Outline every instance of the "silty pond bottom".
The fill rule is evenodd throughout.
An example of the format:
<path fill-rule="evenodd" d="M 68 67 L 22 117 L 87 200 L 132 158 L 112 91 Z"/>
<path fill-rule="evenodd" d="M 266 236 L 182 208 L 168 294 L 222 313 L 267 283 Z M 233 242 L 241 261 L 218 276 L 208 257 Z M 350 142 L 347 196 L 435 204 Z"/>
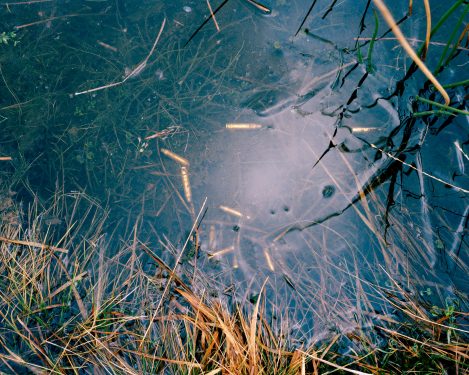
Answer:
<path fill-rule="evenodd" d="M 369 2 L 336 1 L 266 1 L 264 5 L 242 0 L 211 4 L 217 16 L 213 20 L 205 2 L 105 1 L 80 4 L 50 2 L 2 8 L 4 31 L 15 30 L 15 43 L 2 44 L 2 64 L 0 152 L 13 156 L 13 162 L 1 165 L 3 183 L 20 174 L 22 182 L 12 187 L 26 203 L 35 194 L 47 201 L 59 188 L 62 193 L 85 192 L 110 210 L 107 227 L 109 246 L 133 235 L 136 221 L 140 239 L 171 264 L 178 255 L 185 270 L 201 269 L 209 277 L 213 293 L 235 294 L 240 299 L 253 299 L 266 281 L 265 292 L 274 309 L 291 315 L 299 332 L 309 338 L 334 329 L 353 330 L 360 309 L 384 310 L 374 288 L 390 286 L 394 281 L 415 289 L 429 302 L 467 295 L 466 273 L 468 204 L 467 153 L 467 116 L 411 116 L 427 108 L 413 98 L 417 95 L 437 100 L 438 96 L 406 55 Z M 425 35 L 426 21 L 423 7 L 415 7 L 412 17 L 407 15 L 407 4 L 389 4 L 405 35 L 417 49 Z M 438 77 L 444 84 L 463 79 L 468 50 L 461 46 Z M 425 62 L 436 67 L 446 44 L 433 44 Z M 453 106 L 464 109 L 464 85 L 450 91 Z M 51 218 L 44 224 L 60 235 L 62 218 Z M 453 30 L 444 26 L 434 38 L 445 42 Z M 448 9 L 444 3 L 431 8 L 436 20 Z M 357 279 L 364 281 L 364 289 L 357 289 Z"/>

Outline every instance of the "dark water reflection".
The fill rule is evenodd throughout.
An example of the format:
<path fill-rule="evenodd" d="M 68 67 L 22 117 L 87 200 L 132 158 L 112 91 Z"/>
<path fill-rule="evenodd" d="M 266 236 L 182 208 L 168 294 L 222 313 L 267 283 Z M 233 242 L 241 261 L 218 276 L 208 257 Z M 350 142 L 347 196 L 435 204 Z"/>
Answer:
<path fill-rule="evenodd" d="M 372 12 L 365 17 L 367 28 L 360 34 L 360 22 L 366 5 L 348 1 L 337 3 L 329 13 L 330 3 L 321 0 L 297 37 L 295 32 L 310 5 L 309 1 L 265 2 L 273 10 L 269 16 L 243 1 L 230 1 L 216 16 L 221 29 L 218 34 L 211 20 L 185 47 L 187 40 L 208 13 L 204 2 L 109 1 L 59 4 L 55 2 L 1 10 L 8 29 L 39 19 L 45 22 L 17 30 L 22 42 L 17 47 L 7 46 L 1 62 L 5 85 L 1 87 L 2 152 L 23 156 L 33 167 L 23 173 L 30 189 L 46 197 L 59 185 L 64 191 L 83 190 L 110 206 L 117 238 L 127 237 L 137 217 L 142 218 L 141 238 L 159 249 L 166 238 L 180 249 L 198 211 L 208 208 L 200 226 L 200 247 L 196 264 L 212 276 L 215 289 L 221 291 L 233 284 L 241 297 L 257 290 L 269 276 L 268 296 L 276 305 L 293 310 L 300 328 L 314 328 L 353 327 L 356 310 L 381 306 L 370 285 L 357 288 L 356 279 L 386 286 L 388 274 L 400 281 L 411 278 L 433 289 L 431 299 L 468 291 L 464 281 L 467 261 L 467 194 L 427 177 L 373 148 L 371 144 L 449 183 L 467 189 L 467 118 L 411 120 L 411 98 L 425 84 L 419 72 L 406 79 L 404 92 L 395 91 L 411 64 L 394 41 L 380 41 L 374 45 L 371 73 L 367 73 L 367 45 L 361 48 L 362 62 L 354 38 L 372 36 Z M 141 74 L 120 86 L 78 97 L 72 93 L 122 80 L 125 68 L 135 68 L 146 56 L 165 16 L 168 22 L 156 51 Z M 161 153 L 165 148 L 188 160 L 192 204 L 185 193 L 179 163 Z M 401 26 L 409 37 L 422 38 L 425 28 L 422 8 Z M 441 75 L 448 84 L 461 76 L 468 55 L 465 49 Z M 254 129 L 227 129 L 227 124 L 256 124 Z M 453 93 L 453 101 L 460 104 L 465 93 L 460 88 Z M 427 64 L 434 64 L 440 53 L 434 45 Z M 397 19 L 407 10 L 393 3 Z M 5 178 L 22 167 L 18 162 L 5 174 Z M 185 267 L 193 267 L 196 259 L 189 257 Z M 378 35 L 388 30 L 382 21 Z M 359 202 L 361 191 L 368 203 Z M 442 4 L 435 16 L 446 10 Z M 442 42 L 450 29 L 440 34 Z"/>

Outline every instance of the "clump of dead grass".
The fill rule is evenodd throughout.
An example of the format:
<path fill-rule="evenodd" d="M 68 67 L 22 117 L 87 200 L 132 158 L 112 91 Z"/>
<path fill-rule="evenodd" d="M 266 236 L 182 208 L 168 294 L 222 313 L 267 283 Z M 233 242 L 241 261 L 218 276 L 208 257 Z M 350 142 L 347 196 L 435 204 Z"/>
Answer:
<path fill-rule="evenodd" d="M 51 208 L 32 206 L 21 225 L 4 222 L 0 228 L 0 370 L 9 373 L 92 373 L 139 374 L 144 373 L 267 374 L 380 373 L 394 373 L 413 371 L 464 373 L 468 369 L 467 316 L 449 305 L 441 309 L 422 305 L 396 282 L 379 294 L 394 311 L 394 316 L 381 317 L 380 324 L 371 331 L 359 330 L 342 334 L 337 333 L 313 344 L 295 344 L 289 334 L 288 320 L 275 319 L 267 313 L 269 302 L 263 287 L 253 305 L 228 304 L 228 299 L 211 297 L 201 277 L 195 286 L 182 274 L 176 274 L 150 247 L 140 242 L 136 230 L 128 241 L 112 241 L 103 235 L 102 226 L 107 216 L 107 211 L 85 196 L 61 194 L 55 197 Z M 172 283 L 166 299 L 162 300 L 168 282 Z M 119 244 L 119 250 L 109 251 L 113 244 Z M 52 227 L 62 221 L 61 231 Z"/>

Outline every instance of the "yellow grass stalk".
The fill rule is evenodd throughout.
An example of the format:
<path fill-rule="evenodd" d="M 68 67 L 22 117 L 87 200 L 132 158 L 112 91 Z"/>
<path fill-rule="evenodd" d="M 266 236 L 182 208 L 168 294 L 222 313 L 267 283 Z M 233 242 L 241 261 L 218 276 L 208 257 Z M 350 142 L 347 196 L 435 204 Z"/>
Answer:
<path fill-rule="evenodd" d="M 220 368 L 213 370 L 207 373 L 206 375 L 215 375 L 222 371 L 222 369 Z"/>
<path fill-rule="evenodd" d="M 326 360 L 320 357 L 304 352 L 302 352 L 304 355 L 316 361 L 318 361 L 328 365 L 337 369 L 337 370 L 341 370 L 346 372 L 358 375 L 369 375 L 371 374 L 367 373 L 361 371 L 350 369 L 346 367 L 338 365 L 332 362 Z"/>
<path fill-rule="evenodd" d="M 381 326 L 376 326 L 381 330 L 387 333 L 396 338 L 401 338 L 407 341 L 413 342 L 421 346 L 425 346 L 434 350 L 442 355 L 448 355 L 445 346 L 440 345 L 427 340 L 423 341 L 398 332 L 394 330 L 386 328 Z M 468 355 L 463 352 L 467 351 L 467 346 L 463 344 L 463 345 L 457 348 L 458 355 L 466 359 L 469 359 L 469 355 Z M 447 345 L 448 348 L 454 349 L 454 345 Z"/>
<path fill-rule="evenodd" d="M 301 365 L 304 358 L 304 356 L 299 350 L 295 350 L 290 361 L 288 370 L 290 374 L 291 373 L 298 373 L 298 370 Z"/>
<path fill-rule="evenodd" d="M 67 254 L 68 250 L 61 248 L 56 247 L 40 243 L 28 241 L 18 240 L 11 239 L 0 236 L 0 242 L 4 242 L 13 244 L 39 248 L 44 249 L 48 249 L 53 251 Z"/>
<path fill-rule="evenodd" d="M 26 362 L 23 358 L 18 355 L 10 350 L 6 347 L 5 346 L 5 350 L 9 352 L 9 355 L 1 354 L 0 352 L 0 359 L 2 359 L 24 366 L 30 370 L 33 374 L 42 375 L 46 373 L 51 374 L 60 374 L 60 372 L 58 371 L 51 372 L 50 369 L 47 368 L 39 365 Z"/>
<path fill-rule="evenodd" d="M 414 62 L 420 69 L 423 73 L 432 83 L 440 93 L 443 97 L 446 105 L 450 105 L 450 100 L 449 96 L 446 91 L 439 82 L 414 51 L 410 45 L 401 31 L 389 10 L 382 0 L 373 0 L 375 4 L 380 11 L 383 17 L 396 36 L 399 42 L 404 49 Z"/>
<path fill-rule="evenodd" d="M 69 287 L 71 285 L 81 280 L 89 273 L 86 271 L 74 277 L 70 280 L 68 281 L 60 287 L 53 292 L 52 292 L 45 298 L 51 300 L 58 294 Z"/>
<path fill-rule="evenodd" d="M 269 281 L 267 277 L 262 286 L 258 296 L 256 304 L 253 311 L 250 324 L 249 343 L 248 345 L 251 362 L 251 370 L 252 368 L 251 374 L 256 375 L 258 366 L 257 363 L 257 354 L 256 335 L 258 320 L 259 307 L 261 299 L 261 296 L 267 281 Z"/>
<path fill-rule="evenodd" d="M 88 319 L 88 314 L 84 304 L 76 287 L 74 282 L 71 282 L 70 285 L 73 294 L 77 303 L 80 312 L 84 320 Z M 59 266 L 62 270 L 69 281 L 73 281 L 69 274 L 66 267 L 60 259 L 54 255 L 53 255 Z"/>
<path fill-rule="evenodd" d="M 425 46 L 422 53 L 422 59 L 425 60 L 428 50 L 430 42 L 431 32 L 431 24 L 432 26 L 431 17 L 431 11 L 430 7 L 429 0 L 424 0 L 426 15 L 427 24 L 426 31 Z"/>
<path fill-rule="evenodd" d="M 179 254 L 174 267 L 171 271 L 165 287 L 158 304 L 154 312 L 150 323 L 145 331 L 144 335 L 139 346 L 139 350 L 143 350 L 142 349 L 147 338 L 148 337 L 153 325 L 153 322 L 157 316 L 158 313 L 167 294 L 169 292 L 169 288 L 176 274 L 176 270 L 180 262 L 184 252 L 193 234 L 197 227 L 199 220 L 201 216 L 204 211 L 207 200 L 206 197 L 202 206 L 197 216 L 194 221 L 193 225 Z"/>
<path fill-rule="evenodd" d="M 117 347 L 117 349 L 124 352 L 129 353 L 148 359 L 165 362 L 174 364 L 187 366 L 191 368 L 193 367 L 200 368 L 201 368 L 201 365 L 197 363 L 193 362 L 171 359 L 148 354 L 144 352 L 133 350 L 128 349 L 121 347 Z"/>

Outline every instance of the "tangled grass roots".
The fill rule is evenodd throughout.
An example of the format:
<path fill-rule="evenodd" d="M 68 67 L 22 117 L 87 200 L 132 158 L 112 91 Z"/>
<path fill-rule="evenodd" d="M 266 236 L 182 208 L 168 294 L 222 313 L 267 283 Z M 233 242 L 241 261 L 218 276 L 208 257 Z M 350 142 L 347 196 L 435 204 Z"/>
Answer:
<path fill-rule="evenodd" d="M 188 285 L 167 266 L 155 255 L 151 254 L 158 266 L 154 272 L 146 271 L 140 255 L 144 246 L 135 239 L 111 257 L 106 257 L 106 247 L 101 232 L 105 211 L 97 207 L 87 210 L 82 218 L 74 217 L 78 198 L 74 197 L 74 209 L 70 209 L 65 231 L 52 246 L 47 244 L 54 235 L 43 231 L 45 214 L 30 209 L 29 225 L 25 227 L 15 222 L 3 222 L 0 231 L 0 370 L 6 373 L 101 373 L 130 374 L 153 373 L 299 374 L 308 373 L 319 374 L 334 370 L 339 373 L 399 373 L 414 371 L 445 373 L 463 373 L 468 370 L 468 355 L 467 332 L 454 324 L 468 317 L 455 311 L 442 311 L 439 317 L 432 320 L 427 310 L 414 302 L 404 291 L 399 295 L 388 294 L 386 298 L 400 315 L 398 321 L 388 318 L 388 324 L 376 327 L 375 332 L 386 339 L 386 345 L 376 346 L 370 337 L 361 332 L 333 336 L 327 341 L 307 347 L 294 346 L 288 336 L 287 321 L 276 325 L 265 315 L 267 300 L 259 297 L 254 307 L 236 306 L 229 308 L 222 301 L 206 298 L 204 292 L 194 293 L 195 286 Z M 175 286 L 167 301 L 161 301 L 164 288 L 170 278 Z M 356 343 L 354 350 L 344 351 L 343 340 Z M 54 207 L 56 214 L 65 214 Z M 87 221 L 86 228 L 79 223 Z M 200 284 L 196 290 L 204 290 Z"/>

